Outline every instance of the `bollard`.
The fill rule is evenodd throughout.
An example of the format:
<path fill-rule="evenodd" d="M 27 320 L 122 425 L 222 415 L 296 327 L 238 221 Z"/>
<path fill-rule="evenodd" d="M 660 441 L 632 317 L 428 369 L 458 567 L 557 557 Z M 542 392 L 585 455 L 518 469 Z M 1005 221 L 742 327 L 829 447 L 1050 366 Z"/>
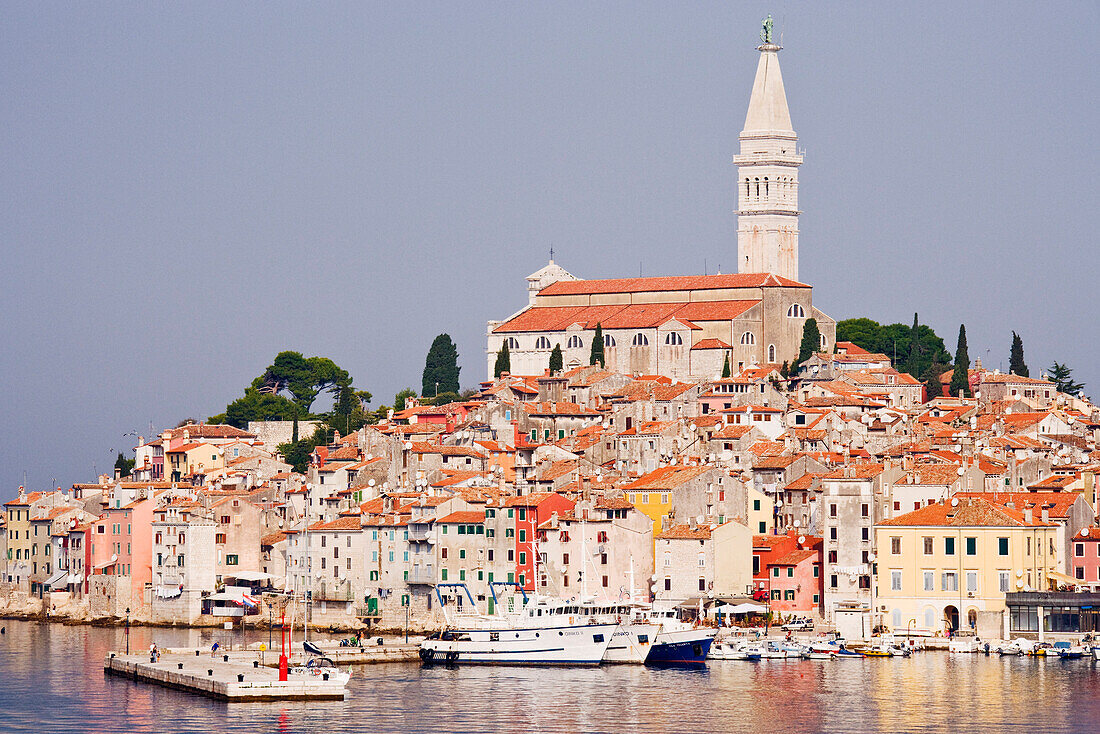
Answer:
<path fill-rule="evenodd" d="M 212 678 L 213 673 L 213 669 L 208 669 L 208 676 L 211 676 Z"/>
<path fill-rule="evenodd" d="M 324 673 L 323 672 L 322 677 L 324 681 L 328 681 L 329 679 L 329 675 L 328 673 Z"/>
<path fill-rule="evenodd" d="M 223 662 L 228 662 L 229 660 L 229 656 L 227 655 L 223 655 Z"/>
<path fill-rule="evenodd" d="M 177 666 L 178 666 L 178 670 L 182 670 L 184 666 L 183 663 L 178 663 Z"/>
<path fill-rule="evenodd" d="M 244 674 L 238 674 L 237 676 L 237 680 L 239 683 L 244 682 Z"/>
<path fill-rule="evenodd" d="M 258 668 L 259 666 L 259 661 L 254 660 L 253 663 L 254 668 Z"/>

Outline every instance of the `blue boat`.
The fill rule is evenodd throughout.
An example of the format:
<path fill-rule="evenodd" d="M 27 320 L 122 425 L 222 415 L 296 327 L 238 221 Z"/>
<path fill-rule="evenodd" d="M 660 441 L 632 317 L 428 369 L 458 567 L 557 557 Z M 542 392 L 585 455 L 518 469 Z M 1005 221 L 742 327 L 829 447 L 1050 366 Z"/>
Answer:
<path fill-rule="evenodd" d="M 696 635 L 693 639 L 673 640 L 663 643 L 654 643 L 645 661 L 647 665 L 652 664 L 663 665 L 700 664 L 704 663 L 713 642 L 713 636 L 706 636 Z"/>

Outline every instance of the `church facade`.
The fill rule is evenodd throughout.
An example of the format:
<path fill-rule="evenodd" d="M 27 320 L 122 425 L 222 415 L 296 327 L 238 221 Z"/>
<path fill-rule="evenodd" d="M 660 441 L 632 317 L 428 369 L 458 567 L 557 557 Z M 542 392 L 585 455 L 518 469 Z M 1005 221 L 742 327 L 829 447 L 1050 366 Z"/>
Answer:
<path fill-rule="evenodd" d="M 812 306 L 812 287 L 798 281 L 798 168 L 801 163 L 778 62 L 779 47 L 768 39 L 758 48 L 760 56 L 738 154 L 733 159 L 738 168 L 738 274 L 580 280 L 553 261 L 528 278 L 528 305 L 508 319 L 488 323 L 487 346 L 488 377 L 492 377 L 497 352 L 507 343 L 513 374 L 543 374 L 555 345 L 562 347 L 564 368 L 587 365 L 596 328 L 601 326 L 607 369 L 630 374 L 662 375 L 677 379 L 719 377 L 727 356 L 734 373 L 747 366 L 792 361 L 797 357 L 806 319 L 815 318 L 821 333 L 821 350 L 830 350 L 835 342 L 835 321 Z"/>

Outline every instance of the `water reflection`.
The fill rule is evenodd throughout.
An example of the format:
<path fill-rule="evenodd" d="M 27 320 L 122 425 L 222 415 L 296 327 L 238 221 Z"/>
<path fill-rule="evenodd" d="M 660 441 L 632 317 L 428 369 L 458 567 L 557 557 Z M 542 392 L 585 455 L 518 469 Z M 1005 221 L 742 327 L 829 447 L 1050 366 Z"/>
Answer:
<path fill-rule="evenodd" d="M 348 701 L 331 703 L 223 703 L 102 675 L 103 655 L 126 644 L 122 630 L 8 622 L 6 635 L 0 637 L 0 731 L 161 732 L 165 731 L 386 732 L 634 732 L 919 731 L 989 732 L 1003 730 L 1084 732 L 1096 730 L 1100 669 L 1091 661 L 924 654 L 908 659 L 805 661 L 715 662 L 700 670 L 647 669 L 630 666 L 582 669 L 458 668 L 382 665 L 357 668 Z M 131 649 L 144 650 L 154 640 L 163 647 L 193 647 L 207 652 L 211 644 L 267 641 L 267 633 L 133 628 Z"/>

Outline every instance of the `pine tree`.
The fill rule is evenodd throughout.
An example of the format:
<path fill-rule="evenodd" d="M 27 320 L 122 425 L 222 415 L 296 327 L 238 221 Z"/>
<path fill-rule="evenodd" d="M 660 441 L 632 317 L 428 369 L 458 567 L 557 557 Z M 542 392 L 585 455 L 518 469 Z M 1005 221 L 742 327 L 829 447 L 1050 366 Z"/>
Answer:
<path fill-rule="evenodd" d="M 1022 340 L 1014 330 L 1013 335 L 1010 352 L 1010 357 L 1009 372 L 1018 376 L 1029 377 L 1029 371 L 1024 361 L 1024 352 Z"/>
<path fill-rule="evenodd" d="M 444 393 L 459 393 L 459 375 L 460 369 L 457 364 L 458 356 L 457 350 L 449 334 L 444 333 L 437 336 L 433 342 L 426 357 L 425 366 L 422 376 L 422 395 L 426 396 Z"/>
<path fill-rule="evenodd" d="M 956 396 L 961 393 L 966 396 L 970 396 L 969 374 L 970 360 L 968 354 L 965 325 L 960 325 L 956 351 L 954 361 L 954 370 L 949 388 L 951 395 Z"/>
<path fill-rule="evenodd" d="M 553 375 L 561 372 L 563 368 L 563 355 L 560 344 L 555 344 L 549 359 L 549 369 L 551 374 Z"/>
<path fill-rule="evenodd" d="M 1058 391 L 1073 396 L 1079 396 L 1085 385 L 1077 382 L 1072 379 L 1072 369 L 1065 365 L 1055 361 L 1052 366 L 1048 369 L 1048 377 L 1055 384 Z"/>
<path fill-rule="evenodd" d="M 724 359 L 724 363 L 721 376 L 723 379 L 731 377 L 731 367 L 730 362 L 729 353 L 727 352 Z"/>
<path fill-rule="evenodd" d="M 591 347 L 590 358 L 589 365 L 594 365 L 598 363 L 601 367 L 605 367 L 604 340 L 601 323 L 597 323 L 595 332 Z"/>
<path fill-rule="evenodd" d="M 780 373 L 784 379 L 789 379 L 791 372 L 789 363 L 786 359 L 782 364 L 780 369 Z"/>
<path fill-rule="evenodd" d="M 510 355 L 507 338 L 506 338 L 497 354 L 494 369 L 494 377 L 499 378 L 503 372 L 511 372 L 510 363 Z"/>
<path fill-rule="evenodd" d="M 813 355 L 820 347 L 820 343 L 821 335 L 815 318 L 808 318 L 804 324 L 803 334 L 798 357 L 790 369 L 791 373 L 797 375 L 801 365 Z"/>

